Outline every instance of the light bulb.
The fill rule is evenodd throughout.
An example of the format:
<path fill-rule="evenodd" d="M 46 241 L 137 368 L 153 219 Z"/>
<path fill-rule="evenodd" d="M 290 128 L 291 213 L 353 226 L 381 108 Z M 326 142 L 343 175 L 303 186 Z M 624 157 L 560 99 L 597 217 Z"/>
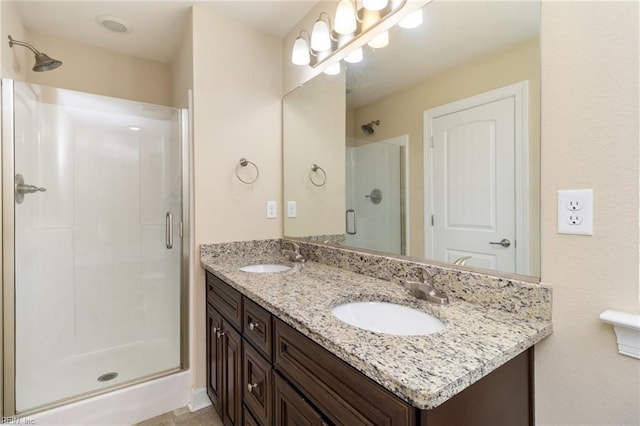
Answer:
<path fill-rule="evenodd" d="M 388 4 L 388 0 L 363 0 L 362 4 L 364 8 L 373 11 L 381 10 L 385 8 Z"/>
<path fill-rule="evenodd" d="M 308 65 L 310 62 L 310 56 L 308 46 L 306 40 L 302 37 L 298 37 L 295 41 L 293 47 L 291 60 L 293 64 L 298 65 Z"/>
<path fill-rule="evenodd" d="M 335 23 L 335 30 L 338 34 L 342 34 L 344 35 L 354 33 L 357 27 L 356 18 L 356 13 L 353 5 L 351 0 L 341 0 L 337 7 L 334 21 Z"/>
<path fill-rule="evenodd" d="M 368 44 L 370 47 L 375 48 L 381 48 L 386 47 L 389 43 L 389 36 L 388 31 L 385 31 L 371 40 Z"/>
<path fill-rule="evenodd" d="M 415 28 L 421 25 L 423 21 L 423 15 L 422 10 L 417 10 L 409 15 L 397 24 L 401 27 L 407 29 Z"/>
<path fill-rule="evenodd" d="M 363 49 L 360 47 L 347 55 L 344 59 L 346 62 L 351 63 L 359 63 L 363 58 Z"/>
<path fill-rule="evenodd" d="M 328 75 L 336 75 L 340 74 L 341 68 L 340 62 L 337 62 L 327 67 L 323 72 Z"/>
<path fill-rule="evenodd" d="M 319 19 L 315 22 L 312 30 L 311 39 L 310 43 L 313 50 L 318 51 L 325 51 L 331 48 L 331 44 L 330 31 L 327 24 L 323 20 Z"/>

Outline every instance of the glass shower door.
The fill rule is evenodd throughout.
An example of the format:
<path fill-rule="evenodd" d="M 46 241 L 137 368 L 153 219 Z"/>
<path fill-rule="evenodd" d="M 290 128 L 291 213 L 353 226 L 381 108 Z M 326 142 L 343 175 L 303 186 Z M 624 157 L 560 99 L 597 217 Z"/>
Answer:
<path fill-rule="evenodd" d="M 404 154 L 403 147 L 383 142 L 375 142 L 356 146 L 346 146 L 346 207 L 351 214 L 346 214 L 347 226 L 346 245 L 397 254 L 405 254 L 404 229 L 404 206 L 403 164 Z"/>
<path fill-rule="evenodd" d="M 16 82 L 13 91 L 14 210 L 15 338 L 15 408 L 19 412 L 180 368 L 182 179 L 180 111 L 176 109 Z"/>

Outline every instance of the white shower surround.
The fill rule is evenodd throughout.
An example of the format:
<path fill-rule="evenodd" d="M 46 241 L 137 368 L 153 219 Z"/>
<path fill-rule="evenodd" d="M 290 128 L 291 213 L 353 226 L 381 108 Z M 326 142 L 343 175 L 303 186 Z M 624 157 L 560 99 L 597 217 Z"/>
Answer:
<path fill-rule="evenodd" d="M 181 197 L 179 125 L 174 110 L 114 99 L 15 83 L 15 170 L 25 176 L 26 182 L 47 188 L 46 192 L 26 195 L 23 203 L 16 206 L 15 220 L 16 238 L 16 407 L 19 412 L 180 367 L 180 249 L 165 250 L 165 211 L 175 211 L 174 235 L 178 235 Z M 98 383 L 98 376 L 113 371 L 118 373 L 117 379 Z M 132 131 L 127 126 L 141 125 L 143 132 Z"/>

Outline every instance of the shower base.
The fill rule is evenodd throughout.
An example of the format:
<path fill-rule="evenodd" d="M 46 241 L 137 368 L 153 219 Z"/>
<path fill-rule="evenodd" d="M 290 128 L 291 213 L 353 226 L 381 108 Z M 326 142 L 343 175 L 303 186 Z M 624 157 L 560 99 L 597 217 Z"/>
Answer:
<path fill-rule="evenodd" d="M 190 371 L 184 371 L 160 378 L 107 393 L 36 414 L 28 417 L 34 420 L 37 426 L 67 426 L 71 425 L 112 426 L 127 426 L 185 406 L 189 403 L 192 379 Z"/>
<path fill-rule="evenodd" d="M 179 344 L 168 339 L 148 342 L 138 342 L 109 349 L 71 357 L 49 364 L 45 364 L 27 371 L 17 377 L 16 384 L 16 405 L 19 412 L 91 392 L 97 391 L 143 377 L 178 368 L 180 363 Z"/>

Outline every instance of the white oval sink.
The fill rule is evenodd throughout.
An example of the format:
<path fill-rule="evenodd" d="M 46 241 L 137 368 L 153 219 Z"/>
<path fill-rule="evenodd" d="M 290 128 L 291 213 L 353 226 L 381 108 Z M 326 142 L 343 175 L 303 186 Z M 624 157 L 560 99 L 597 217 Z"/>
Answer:
<path fill-rule="evenodd" d="M 435 317 L 412 308 L 396 304 L 383 302 L 354 302 L 340 305 L 332 309 L 332 314 L 344 322 L 363 329 L 380 333 L 398 335 L 425 335 L 432 334 L 444 329 L 444 324 Z"/>
<path fill-rule="evenodd" d="M 277 264 L 256 264 L 254 265 L 249 265 L 239 268 L 240 271 L 255 273 L 274 273 L 287 271 L 293 269 L 290 267 L 285 265 Z"/>

